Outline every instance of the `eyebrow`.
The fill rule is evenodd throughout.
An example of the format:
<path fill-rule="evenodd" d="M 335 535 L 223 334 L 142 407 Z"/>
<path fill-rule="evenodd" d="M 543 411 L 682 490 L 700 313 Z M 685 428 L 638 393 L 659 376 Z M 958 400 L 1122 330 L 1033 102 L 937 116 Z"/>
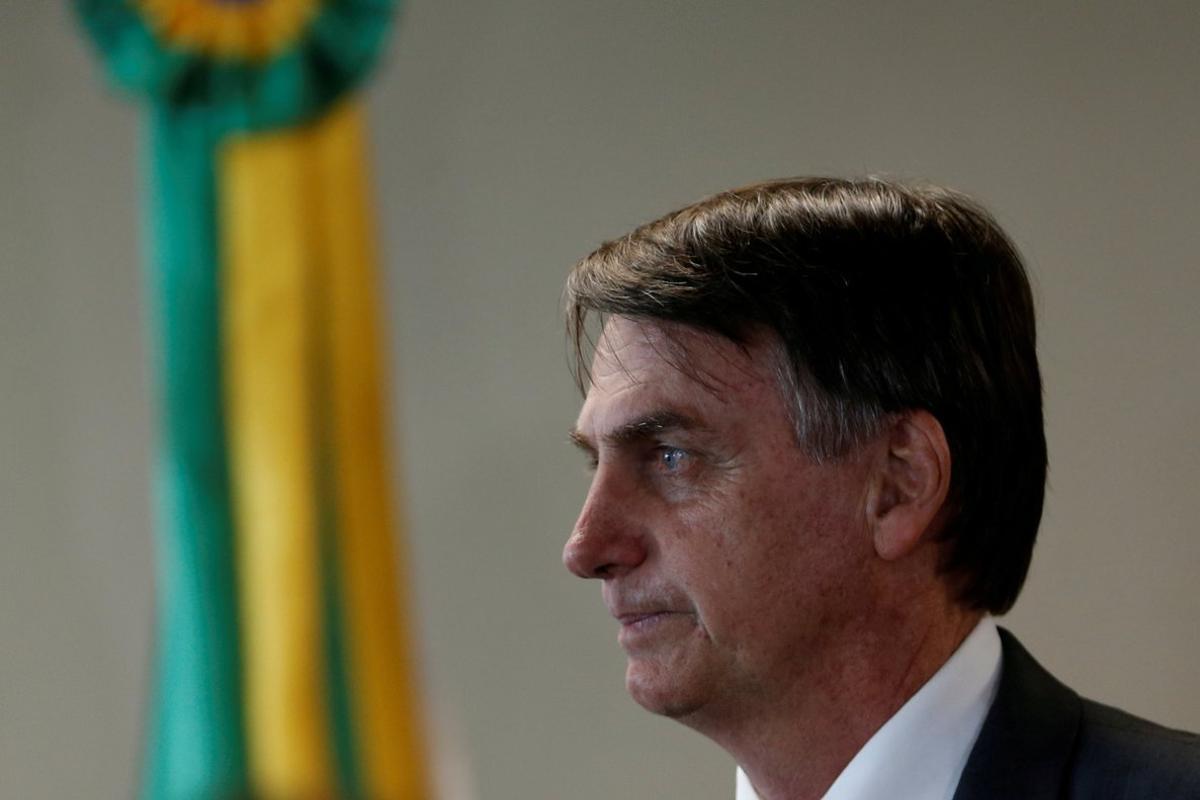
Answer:
<path fill-rule="evenodd" d="M 601 437 L 604 442 L 614 445 L 622 445 L 644 440 L 667 431 L 680 430 L 698 430 L 704 428 L 695 418 L 676 411 L 662 410 L 643 415 L 623 424 L 615 429 L 606 433 Z M 593 455 L 597 448 L 590 438 L 580 432 L 575 427 L 568 432 L 569 438 L 576 447 Z"/>

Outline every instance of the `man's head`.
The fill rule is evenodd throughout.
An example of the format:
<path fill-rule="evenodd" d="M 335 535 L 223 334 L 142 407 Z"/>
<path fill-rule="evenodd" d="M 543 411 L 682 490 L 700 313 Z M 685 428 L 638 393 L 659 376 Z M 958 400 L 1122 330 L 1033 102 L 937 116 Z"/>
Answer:
<path fill-rule="evenodd" d="M 863 614 L 887 613 L 889 577 L 879 569 L 877 541 L 891 551 L 909 552 L 940 507 L 949 483 L 949 458 L 943 442 L 925 442 L 922 462 L 909 458 L 904 469 L 921 472 L 923 514 L 916 525 L 896 521 L 914 505 L 885 504 L 895 485 L 872 482 L 878 469 L 887 466 L 888 444 L 911 448 L 920 436 L 940 436 L 930 417 L 901 427 L 880 445 L 860 447 L 835 462 L 816 462 L 797 446 L 790 410 L 779 385 L 773 345 L 767 340 L 740 345 L 715 335 L 672 323 L 644 323 L 619 317 L 608 322 L 592 370 L 592 384 L 572 437 L 589 454 L 595 471 L 590 492 L 563 557 L 569 569 L 581 577 L 602 578 L 605 603 L 621 624 L 620 640 L 628 655 L 627 687 L 642 706 L 696 725 L 754 713 L 830 668 L 826 656 L 843 651 L 839 641 Z M 904 576 L 921 567 L 930 578 L 937 571 L 932 559 L 912 559 Z"/>
<path fill-rule="evenodd" d="M 941 188 L 911 187 L 876 179 L 856 181 L 817 178 L 770 182 L 720 194 L 642 226 L 627 236 L 605 244 L 575 266 L 566 288 L 568 327 L 582 359 L 588 313 L 681 324 L 743 344 L 758 334 L 779 339 L 786 359 L 780 371 L 800 445 L 817 460 L 835 460 L 878 432 L 889 415 L 916 409 L 929 411 L 943 427 L 954 463 L 948 510 L 940 536 L 946 543 L 944 569 L 964 605 L 998 614 L 1010 609 L 1023 583 L 1042 510 L 1046 463 L 1032 296 L 1017 250 L 986 211 L 960 194 Z"/>

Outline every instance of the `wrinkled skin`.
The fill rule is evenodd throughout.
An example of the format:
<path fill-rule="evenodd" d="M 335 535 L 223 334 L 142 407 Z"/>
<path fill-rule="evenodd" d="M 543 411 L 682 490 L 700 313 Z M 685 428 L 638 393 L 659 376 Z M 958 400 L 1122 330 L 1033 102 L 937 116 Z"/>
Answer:
<path fill-rule="evenodd" d="M 776 711 L 837 674 L 842 666 L 832 662 L 859 620 L 878 611 L 871 537 L 866 511 L 873 451 L 870 447 L 825 465 L 813 462 L 798 445 L 774 370 L 775 348 L 769 339 L 741 347 L 721 338 L 676 325 L 610 318 L 590 371 L 592 382 L 572 436 L 595 465 L 590 490 L 563 555 L 565 564 L 577 576 L 602 580 L 604 603 L 620 623 L 619 640 L 627 655 L 626 687 L 640 705 L 709 732 Z"/>

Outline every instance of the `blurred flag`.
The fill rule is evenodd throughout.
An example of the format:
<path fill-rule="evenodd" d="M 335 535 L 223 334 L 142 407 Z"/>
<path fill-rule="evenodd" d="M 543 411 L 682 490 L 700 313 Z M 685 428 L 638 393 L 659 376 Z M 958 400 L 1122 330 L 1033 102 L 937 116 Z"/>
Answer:
<path fill-rule="evenodd" d="M 142 782 L 143 798 L 163 798 L 425 798 L 425 768 L 404 611 L 396 581 L 375 274 L 376 260 L 361 108 L 355 94 L 377 57 L 394 5 L 387 0 L 75 0 L 77 10 L 114 84 L 141 97 L 146 106 L 146 218 L 161 416 L 157 485 L 157 649 Z"/>

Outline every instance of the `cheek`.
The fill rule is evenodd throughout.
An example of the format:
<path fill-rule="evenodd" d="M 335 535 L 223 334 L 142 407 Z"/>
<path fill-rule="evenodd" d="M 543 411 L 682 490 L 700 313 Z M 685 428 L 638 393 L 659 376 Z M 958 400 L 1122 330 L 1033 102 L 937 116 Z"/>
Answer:
<path fill-rule="evenodd" d="M 785 629 L 801 626 L 808 629 L 854 607 L 852 600 L 870 556 L 870 539 L 853 493 L 841 482 L 807 480 L 769 485 L 738 503 L 741 513 L 728 515 L 714 549 L 719 555 L 728 584 L 724 587 L 728 604 L 739 611 L 741 625 Z"/>
<path fill-rule="evenodd" d="M 670 523 L 660 528 L 663 565 L 667 578 L 688 594 L 701 616 L 701 621 L 714 639 L 747 640 L 751 636 L 794 636 L 831 620 L 838 608 L 846 609 L 870 543 L 852 485 L 837 469 L 798 467 L 781 458 L 767 475 L 743 475 L 711 489 L 672 516 Z"/>

